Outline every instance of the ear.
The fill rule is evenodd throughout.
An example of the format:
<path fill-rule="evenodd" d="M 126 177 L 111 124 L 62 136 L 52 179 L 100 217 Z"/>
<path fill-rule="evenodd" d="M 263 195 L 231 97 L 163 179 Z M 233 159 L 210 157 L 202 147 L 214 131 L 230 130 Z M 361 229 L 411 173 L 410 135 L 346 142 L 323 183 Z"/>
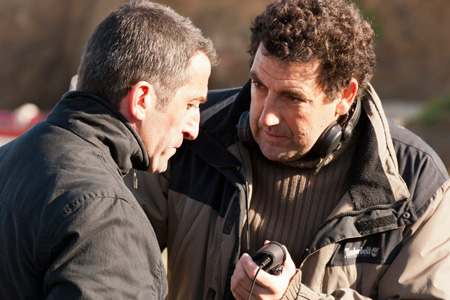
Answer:
<path fill-rule="evenodd" d="M 355 99 L 359 86 L 358 82 L 355 78 L 351 78 L 349 84 L 345 87 L 339 100 L 339 102 L 336 107 L 336 115 L 341 116 L 347 114 L 351 107 Z"/>
<path fill-rule="evenodd" d="M 149 109 L 153 109 L 156 105 L 157 97 L 154 89 L 152 85 L 145 81 L 140 81 L 134 85 L 131 89 L 129 99 L 129 109 L 131 116 L 140 121 L 144 120 Z"/>

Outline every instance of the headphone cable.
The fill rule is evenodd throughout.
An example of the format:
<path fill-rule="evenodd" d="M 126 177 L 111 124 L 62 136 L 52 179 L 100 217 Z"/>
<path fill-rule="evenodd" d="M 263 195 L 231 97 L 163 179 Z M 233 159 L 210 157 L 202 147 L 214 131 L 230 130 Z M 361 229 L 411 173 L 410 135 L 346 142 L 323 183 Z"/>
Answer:
<path fill-rule="evenodd" d="M 252 299 L 251 298 L 254 286 L 255 285 L 257 276 L 262 268 L 266 267 L 268 264 L 272 262 L 272 258 L 268 256 L 259 264 L 259 265 L 256 273 L 253 279 L 253 280 L 249 294 L 248 300 Z"/>
<path fill-rule="evenodd" d="M 248 300 L 251 300 L 251 298 L 253 290 L 256 280 L 256 278 L 258 274 L 262 267 L 263 266 L 259 266 L 257 271 L 253 279 L 253 280 L 249 294 Z"/>

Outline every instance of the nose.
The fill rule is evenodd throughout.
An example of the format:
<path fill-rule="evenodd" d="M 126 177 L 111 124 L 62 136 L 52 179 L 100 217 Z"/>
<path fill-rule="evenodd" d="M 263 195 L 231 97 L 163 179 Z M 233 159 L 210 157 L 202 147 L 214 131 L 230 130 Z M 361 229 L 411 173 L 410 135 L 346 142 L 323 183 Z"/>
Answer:
<path fill-rule="evenodd" d="M 187 121 L 185 123 L 182 131 L 184 139 L 191 140 L 193 140 L 197 138 L 199 130 L 200 113 L 198 109 L 197 109 L 195 113 L 188 117 Z"/>
<path fill-rule="evenodd" d="M 274 126 L 278 125 L 280 123 L 280 119 L 278 111 L 279 109 L 277 103 L 276 98 L 271 96 L 269 93 L 266 98 L 263 102 L 263 106 L 261 114 L 259 119 L 261 127 L 262 126 L 268 126 L 266 127 Z"/>

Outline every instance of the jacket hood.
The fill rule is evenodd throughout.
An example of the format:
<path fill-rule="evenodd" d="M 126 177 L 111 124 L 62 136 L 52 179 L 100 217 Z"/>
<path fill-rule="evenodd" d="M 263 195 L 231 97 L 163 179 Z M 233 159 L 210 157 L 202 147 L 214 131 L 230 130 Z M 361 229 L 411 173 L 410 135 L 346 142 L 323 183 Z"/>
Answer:
<path fill-rule="evenodd" d="M 111 156 L 117 165 L 123 177 L 132 168 L 146 171 L 149 166 L 149 160 L 145 146 L 137 133 L 126 119 L 118 110 L 105 100 L 93 94 L 85 92 L 76 91 L 65 94 L 52 111 L 47 118 L 47 121 L 70 131 L 93 144 Z"/>

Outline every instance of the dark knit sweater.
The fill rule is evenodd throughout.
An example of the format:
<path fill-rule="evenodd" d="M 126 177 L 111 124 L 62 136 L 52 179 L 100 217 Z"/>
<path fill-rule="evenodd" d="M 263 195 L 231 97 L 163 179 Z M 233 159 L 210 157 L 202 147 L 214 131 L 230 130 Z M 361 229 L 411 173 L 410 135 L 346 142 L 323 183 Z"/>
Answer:
<path fill-rule="evenodd" d="M 256 146 L 252 151 L 253 180 L 253 189 L 249 212 L 250 236 L 250 254 L 254 253 L 263 245 L 266 240 L 276 241 L 285 245 L 297 266 L 302 262 L 304 252 L 313 236 L 330 214 L 348 188 L 348 176 L 341 176 L 348 173 L 355 150 L 353 139 L 351 145 L 345 145 L 345 151 L 339 151 L 316 175 L 312 175 L 315 169 L 310 167 L 318 162 L 298 162 L 289 164 L 283 164 L 266 159 Z M 246 234 L 243 234 L 242 246 L 246 244 Z M 242 247 L 243 251 L 247 247 Z"/>

